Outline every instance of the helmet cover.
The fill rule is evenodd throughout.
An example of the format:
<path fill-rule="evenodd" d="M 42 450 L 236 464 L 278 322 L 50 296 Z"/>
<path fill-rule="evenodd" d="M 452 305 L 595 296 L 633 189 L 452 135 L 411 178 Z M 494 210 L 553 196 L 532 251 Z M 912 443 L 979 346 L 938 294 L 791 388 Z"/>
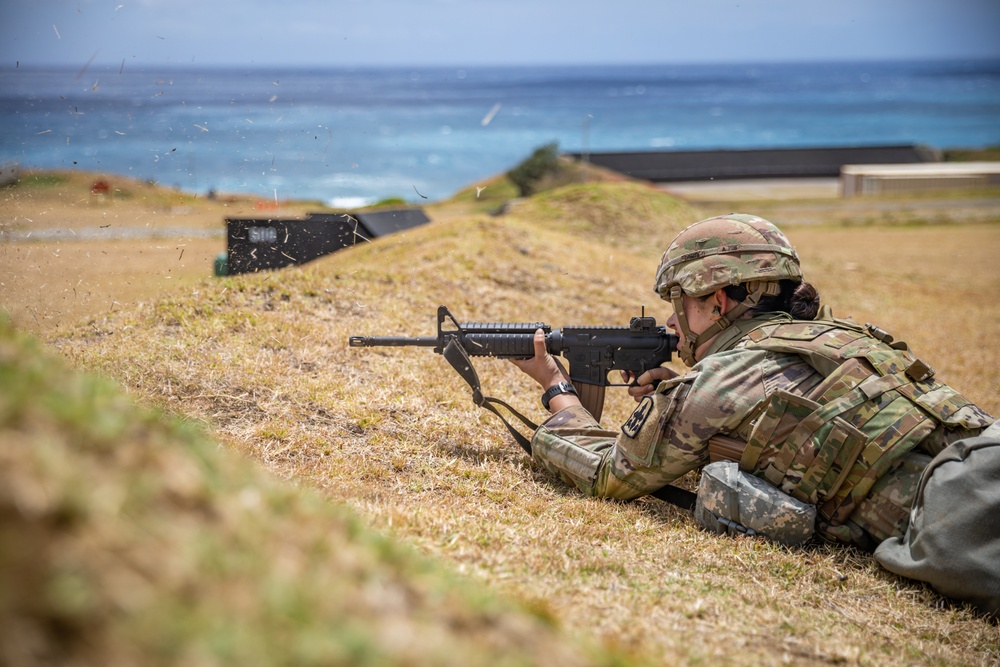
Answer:
<path fill-rule="evenodd" d="M 655 290 L 666 300 L 673 286 L 679 286 L 684 293 L 694 297 L 705 296 L 727 286 L 757 281 L 766 282 L 790 279 L 801 282 L 802 276 L 797 253 L 787 238 L 773 223 L 754 215 L 734 213 L 700 221 L 689 226 L 678 235 L 663 254 L 656 276 Z"/>

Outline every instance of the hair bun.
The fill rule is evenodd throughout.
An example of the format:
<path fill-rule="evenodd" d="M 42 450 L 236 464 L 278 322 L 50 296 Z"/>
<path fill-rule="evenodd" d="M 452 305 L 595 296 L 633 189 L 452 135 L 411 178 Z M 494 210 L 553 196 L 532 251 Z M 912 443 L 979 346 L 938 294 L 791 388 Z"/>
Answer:
<path fill-rule="evenodd" d="M 796 288 L 791 298 L 790 307 L 790 314 L 794 319 L 807 320 L 814 320 L 819 311 L 820 307 L 820 295 L 817 289 L 808 282 L 802 281 Z"/>

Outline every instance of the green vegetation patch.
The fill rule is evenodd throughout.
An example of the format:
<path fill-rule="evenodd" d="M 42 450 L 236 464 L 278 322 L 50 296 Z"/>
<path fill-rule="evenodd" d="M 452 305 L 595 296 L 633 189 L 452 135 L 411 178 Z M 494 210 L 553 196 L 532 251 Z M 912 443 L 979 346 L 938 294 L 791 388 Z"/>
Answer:
<path fill-rule="evenodd" d="M 59 186 L 67 183 L 70 179 L 69 175 L 63 172 L 45 171 L 46 172 L 28 173 L 20 175 L 14 185 L 14 187 L 25 188 L 49 188 Z"/>
<path fill-rule="evenodd" d="M 685 202 L 645 183 L 634 181 L 577 183 L 539 193 L 511 208 L 512 214 L 556 230 L 589 237 L 593 240 L 619 247 L 627 247 L 637 253 L 651 252 L 658 255 L 681 229 L 704 217 L 699 211 Z"/>
<path fill-rule="evenodd" d="M 963 149 L 959 148 L 947 149 L 943 151 L 943 157 L 945 161 L 952 162 L 985 161 L 1000 161 L 1000 145 L 977 149 Z"/>
<path fill-rule="evenodd" d="M 517 187 L 505 173 L 472 185 L 457 192 L 448 202 L 453 203 L 471 204 L 477 206 L 473 210 L 477 212 L 486 212 L 498 209 L 508 201 L 517 198 L 519 194 Z"/>

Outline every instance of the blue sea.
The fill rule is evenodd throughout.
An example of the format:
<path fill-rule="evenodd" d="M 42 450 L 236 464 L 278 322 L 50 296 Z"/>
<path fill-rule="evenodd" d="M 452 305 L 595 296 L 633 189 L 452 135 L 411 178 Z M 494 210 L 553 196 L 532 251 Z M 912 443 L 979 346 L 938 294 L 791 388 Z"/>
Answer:
<path fill-rule="evenodd" d="M 564 152 L 638 151 L 920 144 L 940 149 L 1000 145 L 1000 60 L 981 61 L 632 66 L 307 69 L 137 69 L 133 66 L 56 69 L 0 68 L 0 161 L 38 168 L 75 168 L 119 173 L 195 192 L 250 192 L 274 198 L 309 198 L 343 206 L 354 206 L 392 196 L 415 202 L 443 199 L 478 181 L 511 168 L 540 146 L 555 141 Z"/>

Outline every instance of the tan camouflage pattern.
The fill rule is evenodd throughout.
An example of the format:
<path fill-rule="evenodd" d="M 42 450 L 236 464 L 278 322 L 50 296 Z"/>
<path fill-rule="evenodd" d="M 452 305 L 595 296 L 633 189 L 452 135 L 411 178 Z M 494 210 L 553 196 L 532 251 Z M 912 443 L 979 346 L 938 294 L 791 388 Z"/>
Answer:
<path fill-rule="evenodd" d="M 817 528 L 820 533 L 835 541 L 854 544 L 870 551 L 887 538 L 904 535 L 910 519 L 910 508 L 916 496 L 920 478 L 925 467 L 932 460 L 932 456 L 912 450 L 893 463 L 893 468 L 875 483 L 866 497 L 858 504 L 857 508 L 841 526 L 831 526 L 826 520 L 820 519 Z"/>
<path fill-rule="evenodd" d="M 821 379 L 804 361 L 794 355 L 775 355 L 762 351 L 733 350 L 711 355 L 695 366 L 688 374 L 661 383 L 650 399 L 652 405 L 635 437 L 630 437 L 620 430 L 606 430 L 579 406 L 560 411 L 542 423 L 532 439 L 534 457 L 543 465 L 591 495 L 628 499 L 648 494 L 709 462 L 707 440 L 718 433 L 735 433 L 747 416 L 778 387 L 803 392 L 811 390 Z M 599 462 L 585 474 L 578 469 L 568 470 L 564 462 L 567 450 L 584 449 L 599 456 Z M 580 461 L 580 454 L 574 454 L 573 461 Z M 623 425 L 636 416 L 634 411 Z M 647 450 L 646 442 L 654 445 Z"/>
<path fill-rule="evenodd" d="M 735 461 L 719 461 L 708 465 L 703 469 L 698 489 L 694 518 L 705 529 L 715 533 L 761 535 L 773 541 L 792 546 L 807 542 L 814 535 L 817 515 L 815 506 L 793 498 L 761 479 L 740 470 Z"/>
<path fill-rule="evenodd" d="M 905 374 L 915 360 L 911 353 L 893 349 L 846 321 L 798 322 L 772 317 L 737 322 L 744 336 L 727 340 L 727 349 L 713 349 L 685 375 L 660 384 L 646 405 L 640 404 L 617 431 L 603 428 L 580 406 L 554 414 L 537 429 L 532 441 L 535 460 L 587 494 L 626 500 L 648 494 L 709 462 L 708 440 L 719 433 L 750 442 L 744 454 L 744 469 L 779 486 L 782 490 L 821 509 L 818 531 L 825 538 L 871 549 L 887 537 L 903 535 L 923 456 L 933 455 L 954 440 L 981 432 L 994 419 L 949 387 L 930 377 L 915 381 Z"/>
<path fill-rule="evenodd" d="M 791 396 L 778 392 L 772 395 L 762 418 L 755 425 L 741 463 L 744 469 L 753 470 L 798 499 L 818 505 L 829 537 L 838 537 L 835 527 L 844 524 L 898 460 L 919 446 L 924 453 L 935 453 L 942 441 L 953 441 L 956 430 L 964 435 L 976 434 L 995 420 L 953 389 L 936 380 L 930 367 L 917 359 L 901 342 L 894 348 L 853 322 L 843 320 L 768 324 L 749 333 L 746 347 L 800 355 L 828 377 L 808 396 Z"/>
<path fill-rule="evenodd" d="M 680 233 L 663 254 L 656 276 L 654 288 L 661 297 L 668 300 L 671 286 L 679 285 L 685 294 L 696 297 L 704 296 L 726 286 L 755 281 L 802 280 L 797 252 L 781 231 L 769 221 L 754 215 L 734 213 L 700 221 L 690 226 Z"/>

